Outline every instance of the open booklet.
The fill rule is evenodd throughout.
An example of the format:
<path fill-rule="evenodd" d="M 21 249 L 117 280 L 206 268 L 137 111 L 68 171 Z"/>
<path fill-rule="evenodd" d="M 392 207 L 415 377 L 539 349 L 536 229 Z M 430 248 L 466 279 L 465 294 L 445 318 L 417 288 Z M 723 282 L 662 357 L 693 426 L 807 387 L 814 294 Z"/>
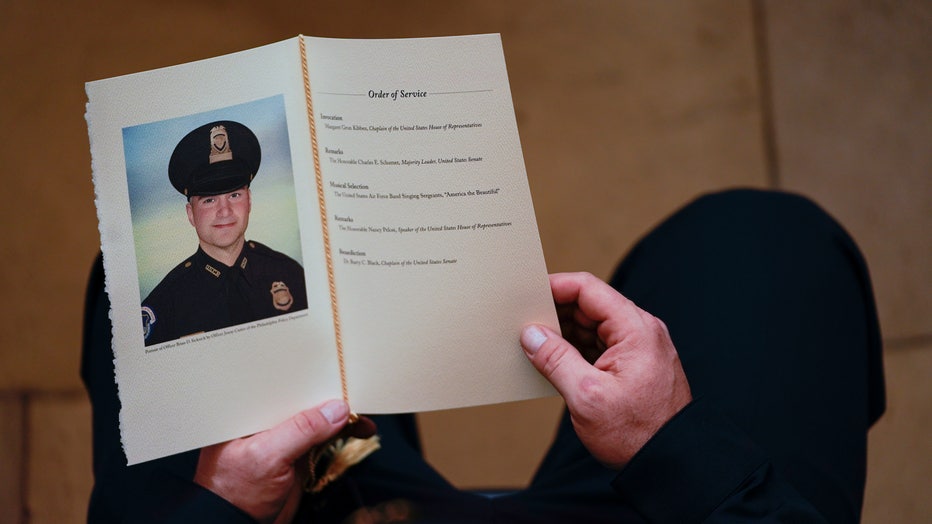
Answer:
<path fill-rule="evenodd" d="M 359 414 L 419 411 L 533 398 L 554 393 L 522 355 L 518 337 L 523 326 L 534 321 L 558 328 L 522 156 L 499 35 L 390 40 L 352 40 L 303 37 L 221 57 L 87 84 L 87 116 L 107 287 L 111 302 L 116 379 L 122 404 L 120 432 L 130 465 L 260 431 L 328 398 L 344 397 Z"/>

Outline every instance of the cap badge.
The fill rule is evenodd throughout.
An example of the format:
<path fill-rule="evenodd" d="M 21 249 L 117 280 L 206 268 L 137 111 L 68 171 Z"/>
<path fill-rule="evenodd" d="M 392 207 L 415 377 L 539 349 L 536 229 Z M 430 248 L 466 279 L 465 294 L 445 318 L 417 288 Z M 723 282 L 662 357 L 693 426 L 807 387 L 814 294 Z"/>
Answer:
<path fill-rule="evenodd" d="M 209 163 L 212 164 L 216 162 L 229 160 L 233 159 L 232 151 L 230 147 L 227 130 L 224 125 L 218 125 L 211 128 L 210 133 L 210 148 Z"/>
<path fill-rule="evenodd" d="M 281 281 L 272 282 L 271 290 L 273 306 L 278 310 L 283 311 L 288 311 L 293 304 L 294 300 L 287 285 Z"/>

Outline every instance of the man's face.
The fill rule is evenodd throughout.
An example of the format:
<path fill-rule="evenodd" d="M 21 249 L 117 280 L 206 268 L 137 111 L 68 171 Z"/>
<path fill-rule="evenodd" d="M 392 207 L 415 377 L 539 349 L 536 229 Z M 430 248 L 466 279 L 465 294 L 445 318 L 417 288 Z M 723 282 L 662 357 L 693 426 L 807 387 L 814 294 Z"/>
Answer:
<path fill-rule="evenodd" d="M 192 196 L 186 207 L 189 221 L 196 231 L 200 242 L 205 251 L 210 251 L 211 247 L 223 250 L 234 246 L 244 238 L 248 222 L 251 205 L 250 191 L 246 187 L 226 193 L 213 196 Z"/>

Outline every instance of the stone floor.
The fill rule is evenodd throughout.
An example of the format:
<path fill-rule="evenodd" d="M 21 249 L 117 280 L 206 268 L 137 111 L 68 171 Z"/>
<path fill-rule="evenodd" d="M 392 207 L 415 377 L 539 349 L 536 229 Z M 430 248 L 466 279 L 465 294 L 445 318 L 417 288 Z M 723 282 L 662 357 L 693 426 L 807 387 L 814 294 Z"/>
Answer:
<path fill-rule="evenodd" d="M 548 266 L 552 271 L 585 270 L 604 276 L 639 235 L 680 204 L 701 192 L 738 185 L 798 191 L 817 200 L 849 229 L 864 251 L 872 272 L 885 344 L 888 412 L 871 432 L 864 523 L 932 521 L 932 327 L 932 8 L 925 0 L 823 0 L 755 0 L 546 2 L 483 0 L 430 4 L 413 0 L 394 2 L 245 3 L 215 2 L 99 1 L 90 9 L 78 3 L 8 0 L 0 9 L 0 126 L 0 156 L 5 162 L 8 199 L 0 214 L 6 247 L 0 285 L 0 466 L 0 522 L 15 524 L 82 522 L 91 485 L 90 408 L 78 378 L 81 296 L 87 271 L 98 245 L 83 112 L 83 82 L 235 51 L 304 33 L 324 36 L 389 37 L 502 32 L 520 131 Z M 549 441 L 560 403 L 548 400 L 420 415 L 428 459 L 460 487 L 519 486 L 527 482 Z"/>

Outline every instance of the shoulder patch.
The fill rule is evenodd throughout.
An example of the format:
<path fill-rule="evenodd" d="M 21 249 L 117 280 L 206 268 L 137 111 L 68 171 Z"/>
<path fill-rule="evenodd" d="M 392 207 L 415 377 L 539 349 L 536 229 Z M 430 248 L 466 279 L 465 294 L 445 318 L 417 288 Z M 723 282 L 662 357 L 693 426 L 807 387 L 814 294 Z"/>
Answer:
<path fill-rule="evenodd" d="M 143 306 L 141 309 L 141 313 L 143 329 L 144 340 L 147 340 L 151 333 L 152 329 L 152 325 L 156 323 L 156 317 L 154 312 L 151 308 L 147 306 Z"/>

